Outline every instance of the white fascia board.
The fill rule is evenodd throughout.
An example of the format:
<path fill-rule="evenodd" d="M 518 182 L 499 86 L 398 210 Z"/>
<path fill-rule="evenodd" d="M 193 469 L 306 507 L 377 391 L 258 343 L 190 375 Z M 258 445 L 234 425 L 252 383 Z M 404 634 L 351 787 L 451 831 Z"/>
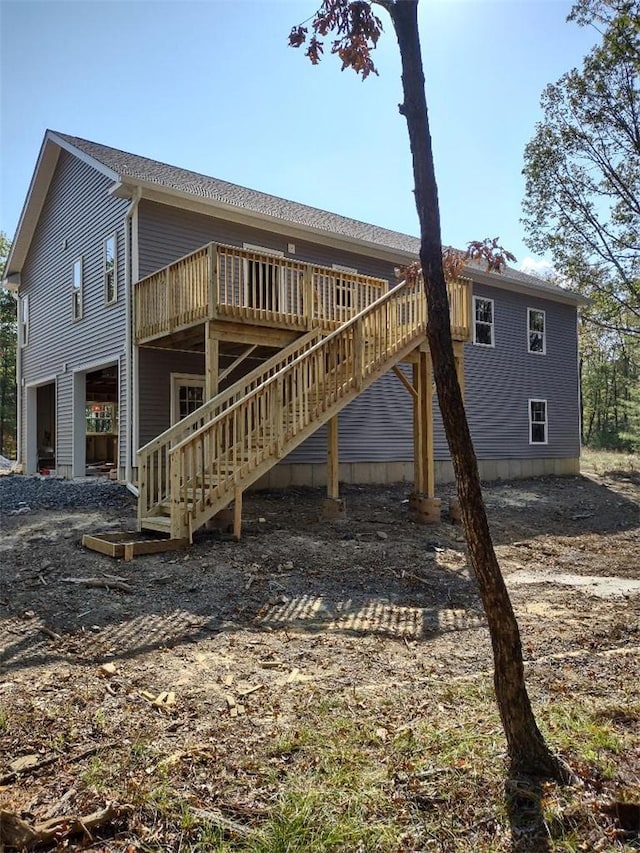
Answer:
<path fill-rule="evenodd" d="M 46 137 L 62 148 L 107 177 L 114 181 L 118 181 L 118 174 L 98 160 L 66 140 L 53 131 L 47 131 Z"/>
<path fill-rule="evenodd" d="M 120 176 L 121 186 L 113 194 L 129 198 L 131 185 L 141 187 L 142 198 L 211 216 L 216 216 L 245 225 L 283 235 L 329 246 L 398 264 L 414 263 L 418 256 L 412 253 L 359 239 L 331 233 L 323 230 L 238 207 L 215 199 L 197 198 L 181 191 L 126 176 Z"/>
<path fill-rule="evenodd" d="M 508 273 L 488 273 L 473 267 L 466 267 L 464 273 L 476 283 L 501 289 L 512 291 L 535 297 L 577 306 L 588 305 L 590 300 L 583 296 L 569 290 L 565 291 L 558 287 L 549 284 L 541 280 L 540 284 L 534 281 L 526 282 L 510 277 Z"/>

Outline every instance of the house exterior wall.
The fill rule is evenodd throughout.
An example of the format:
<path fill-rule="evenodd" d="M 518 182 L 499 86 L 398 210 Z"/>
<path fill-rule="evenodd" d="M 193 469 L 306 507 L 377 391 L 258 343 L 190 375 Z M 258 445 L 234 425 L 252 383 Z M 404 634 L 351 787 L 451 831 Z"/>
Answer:
<path fill-rule="evenodd" d="M 492 477 L 574 472 L 580 452 L 576 314 L 576 307 L 495 287 L 474 284 L 474 294 L 495 300 L 494 348 L 465 344 L 466 405 L 476 452 L 485 476 Z M 327 265 L 340 264 L 395 282 L 393 264 L 260 230 L 144 200 L 139 207 L 139 264 L 142 277 L 211 241 L 241 246 L 244 242 L 280 251 L 297 260 Z M 413 416 L 410 396 L 394 373 L 387 373 L 339 414 L 341 476 L 387 481 L 389 477 L 410 478 L 413 455 Z M 145 357 L 141 383 L 141 419 L 140 444 L 165 429 L 169 395 L 167 355 Z M 268 485 L 298 483 L 301 478 L 323 483 L 326 458 L 326 427 L 321 428 L 288 456 L 260 483 Z M 531 354 L 527 348 L 527 307 L 546 311 L 546 355 Z M 547 399 L 548 444 L 529 444 L 529 398 Z M 442 422 L 436 402 L 434 430 L 435 455 L 440 481 L 450 481 L 452 474 Z M 288 242 L 295 242 L 295 253 L 287 253 Z M 532 460 L 523 465 L 517 460 Z"/>
<path fill-rule="evenodd" d="M 576 309 L 570 305 L 484 285 L 474 285 L 474 295 L 494 299 L 495 312 L 494 327 L 496 345 L 492 348 L 468 344 L 465 348 L 466 403 L 476 452 L 480 459 L 518 458 L 522 459 L 565 458 L 578 457 L 580 453 L 578 355 Z M 543 399 L 547 400 L 548 444 L 529 444 L 528 399 Z M 528 308 L 544 310 L 546 321 L 546 354 L 528 353 Z"/>
<path fill-rule="evenodd" d="M 29 295 L 29 341 L 20 351 L 22 378 L 25 387 L 56 378 L 57 384 L 57 433 L 56 462 L 59 473 L 71 474 L 73 439 L 73 372 L 91 365 L 114 363 L 119 366 L 120 456 L 124 457 L 126 439 L 122 427 L 126 416 L 125 303 L 125 249 L 124 218 L 128 202 L 107 195 L 113 182 L 87 164 L 63 150 L 60 155 L 21 275 L 20 297 Z M 117 236 L 118 301 L 108 307 L 104 302 L 104 240 L 114 232 Z M 72 312 L 72 273 L 74 261 L 83 257 L 83 318 L 74 322 Z M 21 394 L 21 416 L 25 424 L 26 394 Z"/>
<path fill-rule="evenodd" d="M 171 373 L 198 375 L 205 375 L 204 354 L 145 348 L 141 348 L 139 354 L 139 387 L 138 391 L 139 411 L 139 447 L 143 446 L 165 430 L 171 425 Z"/>
<path fill-rule="evenodd" d="M 284 252 L 284 256 L 296 261 L 314 263 L 331 267 L 333 263 L 355 268 L 360 274 L 376 276 L 395 283 L 394 263 L 374 259 L 360 254 L 342 251 L 318 244 L 259 229 L 241 225 L 233 222 L 148 201 L 142 199 L 138 212 L 138 231 L 139 277 L 144 277 L 210 242 L 217 242 L 242 247 L 244 242 Z M 295 253 L 288 253 L 288 243 L 295 244 Z"/>

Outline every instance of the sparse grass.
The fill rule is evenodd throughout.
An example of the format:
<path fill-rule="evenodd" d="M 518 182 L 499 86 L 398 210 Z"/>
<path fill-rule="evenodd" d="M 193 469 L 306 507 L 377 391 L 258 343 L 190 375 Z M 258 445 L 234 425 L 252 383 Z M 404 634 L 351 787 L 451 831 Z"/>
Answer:
<path fill-rule="evenodd" d="M 535 690 L 539 720 L 554 748 L 560 750 L 587 781 L 587 789 L 562 789 L 547 784 L 538 799 L 520 791 L 517 817 L 505 799 L 505 748 L 490 678 L 477 676 L 444 684 L 435 679 L 423 684 L 418 692 L 395 686 L 380 696 L 354 690 L 327 694 L 310 687 L 301 693 L 293 715 L 275 726 L 266 737 L 248 720 L 231 723 L 224 717 L 187 725 L 178 743 L 164 733 L 168 721 L 141 705 L 145 718 L 134 723 L 116 748 L 87 758 L 81 766 L 72 766 L 74 784 L 84 797 L 132 804 L 135 811 L 121 840 L 111 839 L 109 849 L 119 850 L 133 843 L 138 850 L 174 849 L 226 853 L 389 853 L 429 850 L 507 852 L 514 830 L 532 838 L 532 850 L 573 851 L 592 849 L 589 839 L 605 838 L 588 779 L 605 785 L 632 746 L 640 715 L 640 707 L 624 702 L 625 676 L 608 676 L 610 698 L 596 701 L 576 692 L 551 699 L 539 682 Z M 65 740 L 83 724 L 98 741 L 111 738 L 117 725 L 102 705 L 103 694 L 85 694 L 87 705 L 72 715 L 68 701 L 60 734 Z M 54 701 L 31 720 L 32 732 L 57 712 Z M 20 732 L 22 711 L 34 712 L 27 701 L 12 709 L 11 727 Z M 618 798 L 636 801 L 640 791 L 631 786 L 616 789 Z M 613 843 L 597 849 L 624 851 L 607 825 Z M 544 836 L 549 847 L 534 846 Z"/>
<path fill-rule="evenodd" d="M 640 472 L 640 454 L 615 451 L 611 451 L 587 448 L 583 448 L 581 452 L 581 470 L 588 473 L 593 473 L 599 475 L 603 475 L 613 472 Z"/>

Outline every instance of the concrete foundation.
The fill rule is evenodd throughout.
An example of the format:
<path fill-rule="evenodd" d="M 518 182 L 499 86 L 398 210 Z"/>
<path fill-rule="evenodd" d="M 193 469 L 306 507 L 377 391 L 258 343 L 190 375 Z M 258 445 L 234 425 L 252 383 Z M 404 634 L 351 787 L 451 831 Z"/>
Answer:
<path fill-rule="evenodd" d="M 565 458 L 509 459 L 479 460 L 480 477 L 484 481 L 519 479 L 553 475 L 558 476 L 572 476 L 580 474 L 580 461 L 578 457 Z M 353 484 L 385 484 L 405 482 L 413 483 L 414 472 L 412 460 L 395 462 L 365 462 L 339 463 L 339 482 Z M 304 463 L 288 464 L 284 462 L 274 467 L 251 488 L 258 489 L 276 489 L 294 486 L 326 487 L 326 463 Z M 435 465 L 436 484 L 452 483 L 455 479 L 452 465 L 449 460 L 436 460 Z"/>
<path fill-rule="evenodd" d="M 437 498 L 431 498 L 424 494 L 412 493 L 409 497 L 409 514 L 411 519 L 421 524 L 435 524 L 441 522 L 441 500 Z"/>
<path fill-rule="evenodd" d="M 323 502 L 322 510 L 320 518 L 324 520 L 338 520 L 346 518 L 346 502 L 342 499 L 326 498 Z"/>
<path fill-rule="evenodd" d="M 461 511 L 459 499 L 456 497 L 452 497 L 449 502 L 448 513 L 449 520 L 453 523 L 460 523 L 462 519 L 461 515 Z"/>

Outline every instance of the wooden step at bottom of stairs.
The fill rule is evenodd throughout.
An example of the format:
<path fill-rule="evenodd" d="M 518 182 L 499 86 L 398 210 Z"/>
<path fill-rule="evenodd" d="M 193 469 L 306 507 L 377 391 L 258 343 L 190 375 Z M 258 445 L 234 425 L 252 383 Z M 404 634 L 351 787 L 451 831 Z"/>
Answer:
<path fill-rule="evenodd" d="M 142 532 L 122 532 L 120 533 L 100 533 L 83 535 L 82 542 L 83 547 L 117 559 L 129 561 L 136 556 L 177 550 L 189 547 L 189 538 L 163 538 Z M 170 532 L 170 519 L 169 526 L 165 526 L 162 531 L 165 534 Z"/>
<path fill-rule="evenodd" d="M 139 522 L 141 529 L 154 531 L 167 534 L 170 534 L 171 526 L 171 518 L 167 515 L 157 515 L 144 518 L 141 518 Z"/>

